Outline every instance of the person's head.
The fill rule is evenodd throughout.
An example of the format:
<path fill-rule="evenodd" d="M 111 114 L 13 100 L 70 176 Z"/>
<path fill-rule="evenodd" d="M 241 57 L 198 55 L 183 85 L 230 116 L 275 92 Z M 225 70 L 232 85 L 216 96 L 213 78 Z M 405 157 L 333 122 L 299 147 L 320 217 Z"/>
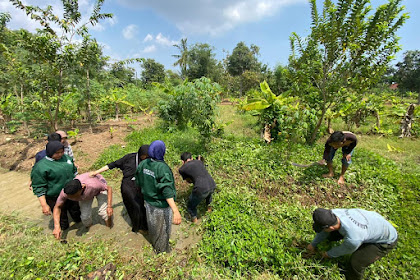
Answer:
<path fill-rule="evenodd" d="M 148 155 L 153 159 L 160 160 L 164 160 L 164 156 L 166 151 L 166 147 L 163 141 L 159 140 L 156 140 L 151 143 L 148 150 Z"/>
<path fill-rule="evenodd" d="M 343 132 L 341 131 L 337 131 L 333 133 L 332 133 L 329 139 L 330 142 L 329 145 L 336 149 L 342 147 L 345 141 L 345 137 Z"/>
<path fill-rule="evenodd" d="M 327 209 L 322 208 L 318 208 L 314 210 L 313 215 L 313 230 L 318 233 L 322 231 L 330 232 L 339 229 L 339 220 L 336 215 L 334 215 L 332 211 Z"/>
<path fill-rule="evenodd" d="M 191 160 L 192 160 L 192 154 L 189 152 L 185 152 L 183 153 L 182 153 L 180 157 L 183 162 L 185 163 Z"/>
<path fill-rule="evenodd" d="M 138 158 L 139 162 L 149 157 L 148 152 L 148 148 L 149 150 L 150 145 L 143 145 L 139 148 L 138 153 Z"/>
<path fill-rule="evenodd" d="M 55 132 L 61 136 L 61 141 L 64 145 L 67 141 L 67 138 L 68 136 L 66 132 L 61 130 L 58 130 Z"/>
<path fill-rule="evenodd" d="M 80 180 L 76 179 L 73 179 L 65 185 L 64 189 L 64 193 L 67 194 L 68 198 L 73 199 L 78 199 L 83 193 L 86 186 L 85 184 L 81 184 Z"/>
<path fill-rule="evenodd" d="M 61 135 L 57 133 L 54 132 L 54 133 L 49 134 L 47 137 L 47 141 L 49 142 L 53 141 L 57 141 L 61 142 Z"/>
<path fill-rule="evenodd" d="M 50 141 L 52 142 L 48 142 L 46 146 L 46 155 L 51 158 L 55 160 L 58 160 L 63 156 L 64 152 L 64 147 L 62 143 L 58 141 Z"/>

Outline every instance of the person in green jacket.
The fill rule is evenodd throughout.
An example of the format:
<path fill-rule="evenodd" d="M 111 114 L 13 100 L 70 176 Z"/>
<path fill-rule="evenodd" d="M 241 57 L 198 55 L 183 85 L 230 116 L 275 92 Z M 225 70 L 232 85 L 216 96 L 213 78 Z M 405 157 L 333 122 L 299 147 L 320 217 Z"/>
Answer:
<path fill-rule="evenodd" d="M 177 224 L 181 224 L 181 216 L 174 200 L 176 196 L 175 181 L 171 169 L 164 161 L 164 156 L 166 149 L 165 145 L 163 141 L 158 140 L 151 143 L 148 152 L 149 158 L 141 162 L 137 168 L 135 176 L 137 185 L 140 187 L 144 197 L 145 203 L 148 232 L 152 245 L 156 253 L 166 252 L 170 252 L 169 239 L 171 231 L 171 223 Z"/>
<path fill-rule="evenodd" d="M 46 157 L 42 159 L 32 168 L 31 175 L 33 193 L 38 197 L 44 215 L 51 215 L 51 212 L 61 191 L 67 183 L 74 179 L 77 169 L 71 158 L 64 154 L 64 147 L 62 143 L 58 141 L 51 141 L 46 146 Z M 67 229 L 69 226 L 69 222 L 67 212 L 68 211 L 75 222 L 81 222 L 79 204 L 75 201 L 67 200 L 62 209 L 60 217 L 60 225 L 63 230 Z"/>

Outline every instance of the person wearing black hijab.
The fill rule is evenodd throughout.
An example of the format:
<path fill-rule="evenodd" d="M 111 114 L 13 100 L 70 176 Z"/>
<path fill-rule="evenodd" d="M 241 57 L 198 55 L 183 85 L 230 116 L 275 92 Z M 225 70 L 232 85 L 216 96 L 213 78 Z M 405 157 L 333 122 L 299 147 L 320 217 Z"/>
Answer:
<path fill-rule="evenodd" d="M 146 212 L 143 195 L 140 189 L 136 186 L 134 177 L 137 167 L 142 160 L 148 158 L 148 153 L 149 145 L 142 145 L 139 149 L 137 153 L 130 153 L 119 159 L 106 165 L 99 169 L 89 174 L 93 177 L 100 173 L 110 169 L 119 168 L 123 173 L 123 178 L 121 184 L 121 191 L 124 205 L 131 220 L 133 232 L 139 232 L 146 235 L 148 228 L 146 218 Z"/>
<path fill-rule="evenodd" d="M 72 159 L 64 154 L 64 146 L 58 141 L 51 141 L 46 146 L 46 157 L 42 159 L 33 167 L 31 172 L 32 188 L 34 193 L 39 199 L 42 209 L 43 215 L 51 215 L 51 211 L 53 210 L 57 199 L 61 191 L 67 183 L 74 179 L 74 178 L 77 173 L 77 169 Z M 77 202 L 71 201 L 65 204 L 60 217 L 60 225 L 63 230 L 68 228 L 69 226 L 67 211 L 69 212 L 75 222 L 81 222 L 79 205 Z"/>

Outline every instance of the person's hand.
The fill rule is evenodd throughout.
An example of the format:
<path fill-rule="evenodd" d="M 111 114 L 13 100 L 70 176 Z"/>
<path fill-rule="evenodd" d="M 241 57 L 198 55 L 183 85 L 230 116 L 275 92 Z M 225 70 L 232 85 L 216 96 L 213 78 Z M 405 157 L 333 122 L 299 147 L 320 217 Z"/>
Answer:
<path fill-rule="evenodd" d="M 317 162 L 319 165 L 326 165 L 327 164 L 325 159 L 323 159 Z"/>
<path fill-rule="evenodd" d="M 316 252 L 316 250 L 311 244 L 307 244 L 309 245 L 306 248 L 306 252 L 305 252 L 302 254 L 303 258 L 310 258 L 314 256 Z"/>
<path fill-rule="evenodd" d="M 113 208 L 110 206 L 108 206 L 107 209 L 107 213 L 108 217 L 111 217 L 113 214 Z"/>
<path fill-rule="evenodd" d="M 327 253 L 328 252 L 322 252 L 321 255 L 323 259 L 328 259 L 329 257 Z"/>
<path fill-rule="evenodd" d="M 62 232 L 60 227 L 58 228 L 54 228 L 53 232 L 53 236 L 54 235 L 56 239 L 60 239 L 61 237 Z"/>
<path fill-rule="evenodd" d="M 175 212 L 174 211 L 173 220 L 173 224 L 178 225 L 180 224 L 182 219 L 181 220 L 181 216 L 179 212 L 179 211 Z"/>
<path fill-rule="evenodd" d="M 51 210 L 49 206 L 50 205 L 45 204 L 47 205 L 42 206 L 42 210 L 43 214 L 47 216 L 50 215 L 51 215 Z"/>
<path fill-rule="evenodd" d="M 347 162 L 349 162 L 351 159 L 351 154 L 347 154 L 345 157 Z"/>
<path fill-rule="evenodd" d="M 94 171 L 93 171 L 89 173 L 90 178 L 91 177 L 94 177 L 98 174 Z"/>

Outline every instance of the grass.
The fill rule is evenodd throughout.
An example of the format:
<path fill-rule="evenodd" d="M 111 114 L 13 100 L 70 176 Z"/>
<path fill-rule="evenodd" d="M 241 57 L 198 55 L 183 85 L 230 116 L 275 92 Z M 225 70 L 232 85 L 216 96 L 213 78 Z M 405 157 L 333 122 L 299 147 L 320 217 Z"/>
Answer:
<path fill-rule="evenodd" d="M 320 177 L 326 170 L 321 167 L 299 168 L 291 166 L 291 162 L 305 163 L 317 160 L 321 157 L 323 146 L 322 141 L 313 146 L 287 142 L 272 143 L 268 145 L 259 139 L 255 124 L 255 118 L 249 115 L 235 114 L 233 106 L 221 106 L 222 122 L 234 121 L 225 127 L 226 135 L 204 143 L 195 130 L 189 130 L 170 133 L 157 128 L 150 128 L 134 132 L 128 137 L 125 150 L 115 145 L 103 153 L 92 168 L 97 168 L 130 152 L 136 151 L 140 145 L 159 139 L 167 144 L 166 160 L 176 175 L 180 164 L 179 155 L 185 151 L 203 155 L 209 170 L 217 184 L 212 213 L 204 215 L 202 223 L 198 228 L 202 235 L 202 241 L 190 250 L 155 256 L 149 248 L 127 253 L 114 242 L 105 244 L 98 239 L 64 246 L 43 233 L 40 229 L 28 225 L 17 218 L 4 215 L 0 217 L 0 279 L 13 277 L 30 279 L 45 278 L 81 277 L 111 261 L 116 265 L 116 277 L 145 279 L 341 279 L 336 260 L 321 261 L 320 258 L 304 259 L 303 254 L 305 245 L 312 240 L 314 233 L 311 228 L 311 212 L 317 207 L 335 208 L 340 207 L 357 207 L 377 211 L 395 224 L 400 237 L 398 248 L 369 268 L 366 273 L 366 279 L 410 279 L 419 274 L 420 262 L 419 222 L 420 208 L 418 204 L 420 180 L 418 165 L 420 153 L 420 141 L 393 137 L 362 136 L 346 176 L 347 187 L 339 187 L 334 180 Z M 177 180 L 178 197 L 176 201 L 184 214 L 189 188 Z M 386 143 L 397 148 L 399 152 L 387 152 Z M 341 160 L 337 156 L 334 163 L 338 174 Z M 324 244 L 323 249 L 329 248 Z"/>

